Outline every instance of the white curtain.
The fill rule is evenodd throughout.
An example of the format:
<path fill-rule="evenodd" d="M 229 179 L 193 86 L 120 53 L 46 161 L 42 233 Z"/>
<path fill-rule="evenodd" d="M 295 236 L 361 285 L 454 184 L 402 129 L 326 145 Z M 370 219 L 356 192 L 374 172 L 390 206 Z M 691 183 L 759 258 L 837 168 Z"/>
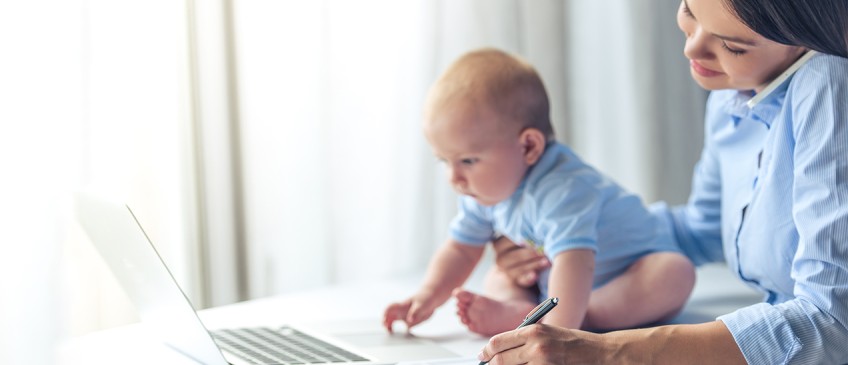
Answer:
<path fill-rule="evenodd" d="M 576 0 L 343 0 L 301 1 L 290 0 L 146 1 L 80 0 L 0 3 L 0 124 L 0 149 L 5 173 L 2 185 L 4 249 L 0 265 L 0 363 L 51 363 L 50 352 L 38 351 L 64 337 L 134 321 L 134 311 L 69 213 L 69 195 L 82 188 L 124 199 L 133 208 L 190 299 L 200 308 L 331 284 L 362 281 L 420 273 L 445 235 L 457 199 L 419 130 L 423 98 L 431 82 L 452 61 L 466 51 L 487 45 L 522 55 L 538 68 L 550 93 L 557 136 L 592 163 L 649 202 L 660 198 L 681 203 L 688 192 L 690 171 L 700 149 L 704 94 L 690 79 L 674 17 L 679 0 L 615 0 L 604 2 Z"/>
<path fill-rule="evenodd" d="M 362 0 L 295 2 L 264 1 L 234 2 L 233 13 L 239 116 L 246 258 L 249 297 L 258 297 L 323 285 L 420 272 L 446 233 L 447 224 L 455 210 L 455 199 L 420 133 L 421 104 L 428 86 L 443 69 L 462 53 L 478 47 L 493 46 L 522 55 L 539 68 L 551 97 L 558 139 L 574 146 L 589 161 L 650 202 L 659 198 L 680 202 L 686 197 L 691 169 L 702 141 L 700 118 L 705 94 L 689 79 L 687 62 L 682 55 L 683 38 L 675 24 L 676 0 L 591 2 L 587 1 L 416 1 Z"/>
<path fill-rule="evenodd" d="M 77 124 L 77 131 L 64 137 L 75 142 L 77 148 L 65 152 L 74 157 L 71 167 L 76 174 L 62 189 L 67 195 L 79 190 L 91 191 L 128 204 L 190 298 L 199 298 L 196 283 L 200 280 L 195 257 L 198 249 L 194 240 L 191 156 L 185 74 L 186 45 L 185 32 L 186 26 L 184 4 L 163 0 L 140 3 L 101 1 L 82 1 L 75 14 L 82 21 L 78 31 L 81 68 L 74 73 L 82 82 L 76 96 L 81 104 L 81 113 L 66 117 Z M 64 256 L 63 297 L 69 323 L 69 335 L 135 320 L 135 311 L 71 215 L 66 239 L 62 246 Z"/>
<path fill-rule="evenodd" d="M 640 194 L 647 203 L 660 199 L 675 203 L 683 202 L 688 195 L 692 168 L 698 156 L 703 137 L 701 122 L 707 93 L 695 84 L 689 75 L 689 64 L 682 54 L 684 36 L 676 26 L 675 16 L 680 0 L 649 0 L 604 2 L 572 0 L 564 23 L 568 25 L 566 43 L 568 78 L 566 85 L 568 127 L 565 138 L 587 160 L 616 179 L 627 188 Z"/>
<path fill-rule="evenodd" d="M 186 22 L 185 3 L 164 0 L 139 2 L 64 0 L 56 1 L 0 2 L 0 126 L 0 160 L 4 175 L 0 188 L 0 222 L 4 255 L 0 255 L 0 364 L 54 364 L 54 348 L 68 337 L 135 321 L 137 314 L 76 223 L 72 210 L 72 192 L 90 190 L 128 202 L 189 296 L 198 299 L 199 276 L 194 226 L 191 140 L 188 119 Z"/>
<path fill-rule="evenodd" d="M 66 31 L 79 26 L 79 19 L 65 19 L 61 13 L 75 8 L 58 6 L 54 12 L 43 12 L 35 6 L 9 6 L 3 3 L 0 7 L 0 48 L 4 52 L 0 60 L 0 166 L 4 174 L 0 182 L 0 228 L 2 251 L 0 255 L 0 362 L 12 364 L 49 364 L 51 359 L 50 348 L 58 341 L 60 329 L 54 324 L 59 319 L 58 290 L 59 239 L 62 235 L 58 217 L 62 215 L 56 190 L 75 173 L 60 162 L 69 161 L 54 154 L 58 151 L 74 149 L 75 143 L 63 137 L 76 131 L 72 121 L 68 124 L 56 122 L 66 114 L 77 114 L 80 109 L 79 99 L 72 98 L 80 84 L 72 75 L 80 65 L 77 51 L 78 39 L 40 27 L 52 22 Z M 57 65 L 50 61 L 57 58 L 71 59 L 68 63 Z M 43 100 L 59 101 L 48 106 L 41 104 Z M 29 34 L 26 38 L 18 36 L 23 33 Z M 30 23 L 31 18 L 41 20 Z"/>

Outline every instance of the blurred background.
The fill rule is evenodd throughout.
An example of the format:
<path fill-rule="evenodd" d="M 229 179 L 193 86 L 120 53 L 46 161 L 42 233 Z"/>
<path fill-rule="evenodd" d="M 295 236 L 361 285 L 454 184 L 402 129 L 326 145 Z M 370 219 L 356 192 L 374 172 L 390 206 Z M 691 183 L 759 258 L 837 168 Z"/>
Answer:
<path fill-rule="evenodd" d="M 4 173 L 0 183 L 0 219 L 3 253 L 0 257 L 0 363 L 50 364 L 52 348 L 63 339 L 137 321 L 134 309 L 73 219 L 71 193 L 87 189 L 125 201 L 134 211 L 195 307 L 204 308 L 318 287 L 422 273 L 434 249 L 443 241 L 457 199 L 420 132 L 423 97 L 439 73 L 462 53 L 486 45 L 519 54 L 537 67 L 549 92 L 558 140 L 571 145 L 583 158 L 650 203 L 659 200 L 682 204 L 688 195 L 691 171 L 702 146 L 702 114 L 706 93 L 691 80 L 675 15 L 680 0 L 198 0 L 111 1 L 107 0 L 0 1 L 0 161 Z"/>

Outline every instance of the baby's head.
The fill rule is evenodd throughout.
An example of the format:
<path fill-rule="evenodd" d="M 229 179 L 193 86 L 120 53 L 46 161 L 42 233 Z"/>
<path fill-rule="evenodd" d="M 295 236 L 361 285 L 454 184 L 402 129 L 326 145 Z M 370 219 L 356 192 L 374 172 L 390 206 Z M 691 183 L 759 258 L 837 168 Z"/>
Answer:
<path fill-rule="evenodd" d="M 435 153 L 448 167 L 451 184 L 459 193 L 471 196 L 483 205 L 493 205 L 510 197 L 520 184 L 527 171 L 541 156 L 547 143 L 555 139 L 549 116 L 549 103 L 543 83 L 534 68 L 519 58 L 495 49 L 482 49 L 465 54 L 450 66 L 439 78 L 429 92 L 425 108 L 424 133 Z"/>

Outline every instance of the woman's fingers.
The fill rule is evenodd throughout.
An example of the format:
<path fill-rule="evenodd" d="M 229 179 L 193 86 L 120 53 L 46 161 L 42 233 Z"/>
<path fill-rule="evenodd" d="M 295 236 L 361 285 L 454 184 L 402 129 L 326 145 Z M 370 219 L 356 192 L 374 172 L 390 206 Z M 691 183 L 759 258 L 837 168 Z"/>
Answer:
<path fill-rule="evenodd" d="M 597 355 L 605 352 L 600 349 L 605 343 L 598 337 L 586 342 L 587 336 L 600 336 L 594 334 L 541 324 L 535 324 L 493 336 L 478 356 L 480 361 L 487 361 L 492 365 L 541 364 L 551 363 L 564 364 L 576 363 L 577 364 L 598 363 L 602 359 Z"/>
<path fill-rule="evenodd" d="M 520 353 L 516 349 L 524 345 L 525 341 L 523 337 L 519 335 L 520 330 L 513 330 L 493 336 L 477 357 L 481 361 L 489 361 L 492 365 L 515 364 L 519 364 L 524 362 L 516 362 Z"/>

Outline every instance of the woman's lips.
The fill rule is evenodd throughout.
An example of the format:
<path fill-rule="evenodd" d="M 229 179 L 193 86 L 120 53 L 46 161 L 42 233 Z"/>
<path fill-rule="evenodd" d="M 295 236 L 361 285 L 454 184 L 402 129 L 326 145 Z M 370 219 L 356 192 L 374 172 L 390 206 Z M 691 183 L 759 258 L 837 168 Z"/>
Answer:
<path fill-rule="evenodd" d="M 703 67 L 703 66 L 694 60 L 690 60 L 690 65 L 693 70 L 699 75 L 705 77 L 714 77 L 722 74 L 722 73 Z"/>

